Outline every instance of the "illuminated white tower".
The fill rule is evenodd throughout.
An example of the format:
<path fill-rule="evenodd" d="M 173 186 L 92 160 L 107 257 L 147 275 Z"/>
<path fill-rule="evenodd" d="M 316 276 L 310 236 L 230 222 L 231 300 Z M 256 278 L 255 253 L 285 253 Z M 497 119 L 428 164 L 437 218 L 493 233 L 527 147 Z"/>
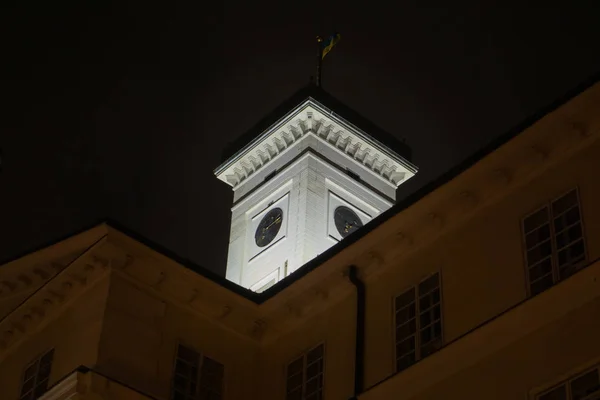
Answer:
<path fill-rule="evenodd" d="M 394 204 L 397 187 L 416 174 L 417 168 L 407 160 L 410 156 L 410 150 L 405 144 L 394 139 L 314 85 L 310 85 L 298 92 L 234 144 L 225 161 L 214 171 L 217 178 L 232 186 L 234 194 L 226 279 L 257 292 L 265 290 L 376 217 Z"/>

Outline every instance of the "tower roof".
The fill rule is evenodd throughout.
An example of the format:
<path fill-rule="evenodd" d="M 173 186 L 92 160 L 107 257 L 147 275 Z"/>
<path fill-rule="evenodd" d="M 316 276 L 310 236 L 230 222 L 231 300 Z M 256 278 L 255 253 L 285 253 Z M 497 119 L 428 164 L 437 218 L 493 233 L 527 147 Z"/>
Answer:
<path fill-rule="evenodd" d="M 248 191 L 267 178 L 268 174 L 285 166 L 298 151 L 311 150 L 317 152 L 341 168 L 349 168 L 347 164 L 352 165 L 352 172 L 362 180 L 393 198 L 397 187 L 415 174 L 418 168 L 409 162 L 410 150 L 406 144 L 398 140 L 343 104 L 314 84 L 310 84 L 290 97 L 260 122 L 230 145 L 224 152 L 224 162 L 214 170 L 216 177 L 233 187 L 240 194 Z"/>
<path fill-rule="evenodd" d="M 411 161 L 412 151 L 408 145 L 382 129 L 358 113 L 335 98 L 327 92 L 313 83 L 309 83 L 284 101 L 249 130 L 227 145 L 222 154 L 223 163 L 237 154 L 252 146 L 254 142 L 258 140 L 264 132 L 275 125 L 280 121 L 298 105 L 309 99 L 315 100 L 343 119 L 355 126 L 385 147 L 408 161 Z"/>

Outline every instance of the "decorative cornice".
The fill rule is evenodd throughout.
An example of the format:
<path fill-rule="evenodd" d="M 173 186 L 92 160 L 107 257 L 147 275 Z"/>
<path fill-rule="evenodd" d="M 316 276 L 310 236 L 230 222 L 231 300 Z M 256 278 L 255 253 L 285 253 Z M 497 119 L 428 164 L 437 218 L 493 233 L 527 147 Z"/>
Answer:
<path fill-rule="evenodd" d="M 29 292 L 38 287 L 62 270 L 76 256 L 37 264 L 15 271 L 0 275 L 0 301 Z"/>
<path fill-rule="evenodd" d="M 394 187 L 398 186 L 416 173 L 417 168 L 392 150 L 370 138 L 346 121 L 328 112 L 315 100 L 309 99 L 290 113 L 290 117 L 263 134 L 249 149 L 226 162 L 215 171 L 216 177 L 235 188 L 257 172 L 268 167 L 272 162 L 294 147 L 307 136 L 311 136 L 317 139 L 318 143 L 325 145 Z"/>
<path fill-rule="evenodd" d="M 93 254 L 105 241 L 104 237 L 49 280 L 8 315 L 0 321 L 0 361 L 32 333 L 40 329 L 53 317 L 58 315 L 60 309 L 84 291 L 84 287 L 88 287 L 106 272 L 106 267 L 94 262 Z"/>

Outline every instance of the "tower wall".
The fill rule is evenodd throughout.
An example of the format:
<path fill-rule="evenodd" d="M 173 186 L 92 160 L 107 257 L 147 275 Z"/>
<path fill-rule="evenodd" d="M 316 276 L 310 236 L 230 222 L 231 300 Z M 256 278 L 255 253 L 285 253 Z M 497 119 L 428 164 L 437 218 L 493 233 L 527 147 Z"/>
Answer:
<path fill-rule="evenodd" d="M 279 281 L 338 242 L 342 237 L 335 226 L 334 219 L 334 209 L 339 206 L 345 206 L 353 210 L 364 225 L 393 204 L 382 194 L 370 189 L 341 170 L 312 152 L 306 152 L 276 176 L 259 187 L 232 208 L 232 227 L 226 278 L 252 290 L 259 290 L 270 282 Z M 271 243 L 264 247 L 257 246 L 255 239 L 256 229 L 262 218 L 273 208 L 281 208 L 283 212 L 283 221 L 279 231 Z"/>

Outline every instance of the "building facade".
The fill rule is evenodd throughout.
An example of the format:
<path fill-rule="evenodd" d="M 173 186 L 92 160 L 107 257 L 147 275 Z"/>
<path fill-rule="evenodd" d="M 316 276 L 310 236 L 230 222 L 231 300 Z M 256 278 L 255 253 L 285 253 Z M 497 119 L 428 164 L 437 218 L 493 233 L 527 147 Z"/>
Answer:
<path fill-rule="evenodd" d="M 2 399 L 309 399 L 485 399 L 588 400 L 600 398 L 600 183 L 600 84 L 590 84 L 528 124 L 511 133 L 429 187 L 390 208 L 271 287 L 259 293 L 194 267 L 114 224 L 102 224 L 0 267 L 0 391 Z"/>

